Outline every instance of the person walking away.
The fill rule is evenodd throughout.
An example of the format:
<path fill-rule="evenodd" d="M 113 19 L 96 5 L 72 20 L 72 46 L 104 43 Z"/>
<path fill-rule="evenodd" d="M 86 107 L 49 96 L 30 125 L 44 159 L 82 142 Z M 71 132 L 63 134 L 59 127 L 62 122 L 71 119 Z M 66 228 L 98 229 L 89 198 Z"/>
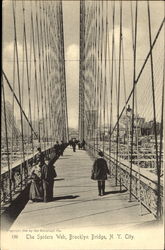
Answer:
<path fill-rule="evenodd" d="M 42 152 L 40 147 L 38 147 L 37 150 L 38 150 L 37 159 L 37 165 L 39 163 L 40 166 L 43 166 L 44 165 L 44 161 L 45 157 L 44 153 Z"/>
<path fill-rule="evenodd" d="M 30 177 L 31 181 L 29 195 L 29 199 L 34 202 L 37 201 L 43 201 L 43 190 L 41 176 L 41 168 L 39 164 L 32 167 Z"/>
<path fill-rule="evenodd" d="M 76 142 L 74 140 L 72 143 L 73 152 L 76 152 Z"/>
<path fill-rule="evenodd" d="M 78 146 L 79 151 L 81 147 L 81 144 L 79 140 L 78 140 L 77 144 Z"/>
<path fill-rule="evenodd" d="M 43 187 L 43 198 L 44 202 L 47 202 L 52 200 L 53 198 L 53 191 L 54 179 L 56 176 L 56 174 L 53 164 L 51 164 L 51 161 L 46 161 L 44 165 L 42 167 L 41 176 Z"/>
<path fill-rule="evenodd" d="M 102 157 L 104 157 L 104 154 L 101 150 L 98 154 L 99 156 L 94 162 L 93 166 L 91 179 L 99 181 L 98 182 L 98 188 L 99 194 L 97 195 L 101 196 L 105 194 L 105 180 L 107 180 L 107 174 L 110 174 L 109 171 L 106 160 Z"/>
<path fill-rule="evenodd" d="M 56 156 L 59 156 L 60 154 L 60 145 L 58 141 L 56 141 L 56 144 L 54 146 Z"/>
<path fill-rule="evenodd" d="M 69 140 L 69 144 L 68 142 L 69 146 L 72 146 L 72 140 Z"/>
<path fill-rule="evenodd" d="M 61 141 L 60 148 L 60 155 L 63 156 L 63 151 L 64 153 L 65 146 L 63 141 Z"/>
<path fill-rule="evenodd" d="M 83 139 L 81 145 L 81 147 L 84 151 L 85 149 L 85 140 Z"/>

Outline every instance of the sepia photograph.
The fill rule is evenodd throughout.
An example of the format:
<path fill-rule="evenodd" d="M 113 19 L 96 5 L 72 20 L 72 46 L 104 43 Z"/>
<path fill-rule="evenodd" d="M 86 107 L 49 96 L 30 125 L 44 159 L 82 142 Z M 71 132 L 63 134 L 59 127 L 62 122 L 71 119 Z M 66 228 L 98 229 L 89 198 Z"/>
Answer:
<path fill-rule="evenodd" d="M 164 98 L 165 72 L 165 2 L 161 0 L 134 0 L 2 0 L 2 34 L 1 103 L 1 239 L 0 250 L 143 250 L 165 250 L 164 237 L 165 233 L 164 226 Z"/>

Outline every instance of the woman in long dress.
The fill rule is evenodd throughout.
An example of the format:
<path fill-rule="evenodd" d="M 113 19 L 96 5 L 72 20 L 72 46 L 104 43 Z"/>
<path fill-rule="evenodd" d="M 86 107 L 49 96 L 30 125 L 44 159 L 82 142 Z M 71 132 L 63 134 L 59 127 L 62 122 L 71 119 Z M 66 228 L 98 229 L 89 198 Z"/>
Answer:
<path fill-rule="evenodd" d="M 33 167 L 31 171 L 31 177 L 30 175 L 31 182 L 29 195 L 29 199 L 32 201 L 43 201 L 43 189 L 41 177 L 41 169 L 39 165 L 37 165 Z"/>
<path fill-rule="evenodd" d="M 52 201 L 53 199 L 53 191 L 54 179 L 57 175 L 55 170 L 55 166 L 53 166 L 53 161 L 51 160 L 47 160 L 43 166 L 42 167 L 41 176 L 43 187 L 43 198 L 44 202 Z"/>
<path fill-rule="evenodd" d="M 105 194 L 105 180 L 107 180 L 107 174 L 109 174 L 109 171 L 106 160 L 103 158 L 104 156 L 103 152 L 100 151 L 98 154 L 99 154 L 99 156 L 95 161 L 93 165 L 92 174 L 91 178 L 98 181 L 98 188 L 99 194 L 97 195 L 101 196 Z"/>

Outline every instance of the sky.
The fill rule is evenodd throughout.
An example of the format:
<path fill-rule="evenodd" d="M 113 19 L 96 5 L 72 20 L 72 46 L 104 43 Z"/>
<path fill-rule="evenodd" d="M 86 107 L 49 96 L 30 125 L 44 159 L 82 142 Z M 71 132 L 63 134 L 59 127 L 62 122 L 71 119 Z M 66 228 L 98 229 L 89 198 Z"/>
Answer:
<path fill-rule="evenodd" d="M 78 127 L 78 105 L 79 101 L 78 98 L 79 76 L 79 10 L 79 1 L 63 1 L 64 34 L 65 47 L 66 71 L 68 101 L 69 123 L 70 127 Z M 127 92 L 127 96 L 128 96 L 132 87 L 132 77 L 131 70 L 133 73 L 131 62 L 133 66 L 132 45 L 132 33 L 130 21 L 131 20 L 130 7 L 130 1 L 123 1 L 123 36 L 125 52 L 125 60 Z M 146 56 L 149 50 L 148 27 L 148 17 L 146 1 L 141 1 L 138 5 L 138 20 L 137 43 L 137 75 L 140 70 Z M 153 115 L 152 112 L 152 105 L 150 67 L 148 64 L 139 82 L 137 102 L 138 100 L 138 112 L 150 120 Z M 163 48 L 162 46 L 164 42 L 164 33 L 162 32 L 157 42 L 157 46 L 153 53 L 155 66 L 160 62 L 160 71 L 157 78 L 157 75 L 155 71 L 156 99 L 157 110 L 162 106 L 159 105 L 161 94 L 161 86 L 159 77 L 162 76 L 162 70 L 161 65 L 163 65 L 162 58 L 160 55 Z M 150 4 L 151 16 L 152 38 L 153 39 L 164 16 L 164 7 L 163 2 L 151 1 Z M 119 29 L 120 31 L 119 22 L 119 4 L 117 1 L 116 6 L 115 40 L 116 56 L 119 52 L 118 48 L 119 46 Z M 112 4 L 110 0 L 107 6 L 108 6 L 109 20 L 109 40 L 111 43 L 112 37 L 112 14 L 111 10 Z M 123 107 L 125 101 L 123 89 L 121 87 L 121 102 Z M 134 6 L 135 8 L 135 2 L 132 3 L 133 9 L 133 15 L 135 15 Z M 116 105 L 114 101 L 113 109 L 116 114 Z M 148 95 L 148 99 L 147 101 L 143 94 Z M 143 82 L 147 82 L 145 88 Z M 156 112 L 160 114 L 160 110 Z M 90 6 L 91 1 L 88 1 Z M 144 106 L 146 111 L 144 113 Z"/>
<path fill-rule="evenodd" d="M 78 114 L 79 102 L 78 98 L 79 80 L 79 1 L 62 1 L 63 9 L 64 34 L 65 57 L 66 77 L 67 93 L 68 113 L 69 127 L 74 128 L 78 128 Z M 14 31 L 13 22 L 13 17 L 11 1 L 9 0 L 4 0 L 3 3 L 3 56 L 3 67 L 8 77 L 12 81 L 13 59 L 13 29 Z M 23 59 L 22 58 L 22 47 L 23 49 L 21 33 L 22 29 L 22 22 L 20 22 L 17 15 L 17 30 L 18 50 L 19 58 Z M 22 12 L 22 0 L 17 3 L 17 12 Z M 27 31 L 27 40 L 28 38 L 27 46 L 29 51 L 29 41 L 28 28 Z M 25 105 L 24 108 L 25 112 L 28 112 L 28 105 Z M 29 3 L 29 11 L 30 9 L 30 2 L 26 0 L 26 8 Z M 29 22 L 29 18 L 25 19 Z M 21 68 L 21 62 L 20 60 L 20 70 Z M 21 21 L 21 15 L 20 18 Z"/>
<path fill-rule="evenodd" d="M 63 12 L 64 32 L 65 54 L 66 77 L 68 108 L 69 127 L 78 128 L 79 90 L 79 10 L 79 1 L 63 1 Z M 4 33 L 3 31 L 4 43 L 3 52 L 5 56 L 4 63 L 4 68 L 8 71 L 8 75 L 12 75 L 11 66 L 13 63 L 11 59 L 13 55 L 12 46 L 13 41 L 12 40 L 13 26 L 11 19 L 12 14 L 9 0 L 5 0 L 3 3 L 3 13 Z M 137 67 L 139 71 L 143 61 L 147 54 L 148 50 L 147 16 L 147 15 L 146 1 L 139 1 L 138 24 L 137 58 L 139 63 Z M 127 85 L 129 90 L 132 83 L 130 62 L 132 59 L 132 38 L 130 22 L 130 1 L 123 1 L 123 34 L 125 50 L 125 55 L 126 61 L 125 61 Z M 151 11 L 152 38 L 153 39 L 164 16 L 164 5 L 163 1 L 150 1 Z M 147 77 L 147 69 L 142 76 L 139 86 L 139 91 L 141 98 L 139 98 L 139 106 L 142 111 L 144 111 L 144 106 L 149 107 L 151 106 L 150 101 L 146 102 L 143 94 L 144 90 L 143 87 Z M 159 53 L 154 55 L 156 66 L 162 59 L 162 51 L 164 40 L 163 32 L 157 44 L 157 51 Z M 119 10 L 117 7 L 116 12 L 115 37 L 116 55 L 118 54 L 119 36 Z M 108 13 L 109 13 L 109 37 L 110 43 L 112 38 L 112 28 L 111 1 L 109 1 Z M 22 44 L 19 41 L 18 48 L 21 57 Z M 157 97 L 159 97 L 161 93 L 161 89 L 156 82 L 158 87 L 157 93 Z M 18 22 L 18 30 L 21 23 L 22 22 Z M 147 84 L 145 90 L 147 92 Z M 157 82 L 159 80 L 156 76 Z M 150 81 L 149 77 L 147 81 Z M 162 70 L 161 68 L 157 70 Z M 123 95 L 122 91 L 121 95 Z M 115 104 L 114 109 L 115 111 Z"/>
<path fill-rule="evenodd" d="M 65 63 L 66 69 L 66 77 L 67 81 L 66 82 L 67 88 L 68 110 L 69 123 L 69 127 L 74 128 L 78 128 L 78 121 L 79 99 L 78 95 L 79 85 L 79 10 L 79 1 L 63 1 L 63 10 L 64 32 L 65 54 L 66 65 Z"/>

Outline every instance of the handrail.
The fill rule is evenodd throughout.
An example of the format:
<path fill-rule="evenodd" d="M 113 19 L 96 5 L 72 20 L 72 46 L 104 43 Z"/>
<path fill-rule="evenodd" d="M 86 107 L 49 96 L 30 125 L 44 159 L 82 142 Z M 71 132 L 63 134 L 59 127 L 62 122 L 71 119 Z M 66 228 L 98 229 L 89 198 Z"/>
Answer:
<path fill-rule="evenodd" d="M 157 205 L 157 201 L 158 197 L 157 190 L 158 183 L 157 180 L 153 179 L 154 177 L 155 176 L 153 173 L 149 173 L 153 178 L 150 178 L 144 174 L 146 170 L 141 169 L 140 171 L 144 171 L 139 173 L 137 169 L 136 171 L 137 166 L 133 164 L 132 171 L 132 181 L 133 183 L 131 192 L 134 197 L 139 201 L 140 200 L 143 205 L 156 217 L 157 217 L 157 209 L 158 209 Z M 119 175 L 119 172 L 117 178 L 119 181 L 120 185 L 125 187 L 128 191 L 129 189 L 129 180 L 130 176 L 129 173 L 130 169 L 129 164 L 127 166 L 124 162 L 123 164 L 123 159 L 119 158 L 118 157 L 118 161 L 114 156 L 111 155 L 111 156 L 106 153 L 104 153 L 106 159 L 110 161 L 113 166 L 111 170 L 112 173 L 114 169 L 113 177 L 114 175 L 115 177 L 115 168 L 118 167 L 118 168 L 121 172 Z M 96 152 L 100 152 L 90 144 L 86 143 L 87 148 L 94 157 L 96 156 Z M 161 190 L 160 194 L 161 198 L 161 213 L 163 210 L 163 181 L 162 179 L 160 190 Z M 139 183 L 140 182 L 139 188 L 137 184 L 138 183 Z M 140 196 L 139 198 L 139 194 L 140 192 Z"/>
<path fill-rule="evenodd" d="M 9 204 L 15 199 L 15 195 L 20 193 L 22 191 L 21 187 L 25 188 L 28 184 L 28 180 L 31 168 L 36 162 L 37 152 L 35 152 L 35 153 L 28 156 L 27 157 L 24 162 L 21 160 L 18 161 L 20 162 L 14 163 L 15 164 L 13 165 L 18 164 L 12 168 L 11 171 L 11 176 L 9 176 L 9 172 L 7 171 L 1 174 L 1 179 L 0 183 L 1 187 L 1 205 L 2 207 L 7 204 Z M 53 152 L 53 147 L 49 147 L 44 151 L 42 152 L 46 155 L 50 157 L 50 153 L 51 155 Z M 21 174 L 20 170 L 21 166 L 23 170 L 23 176 L 21 179 Z M 9 189 L 10 181 L 12 186 L 11 195 Z M 10 199 L 10 194 L 12 198 L 12 200 L 10 200 Z M 22 179 L 22 183 L 21 181 Z"/>
<path fill-rule="evenodd" d="M 122 158 L 118 157 L 118 161 L 115 157 L 111 156 L 108 155 L 108 154 L 104 152 L 105 159 L 106 158 L 109 160 L 114 160 L 114 161 L 119 163 L 127 167 L 128 168 L 130 167 L 125 164 L 126 163 L 121 162 L 124 161 Z M 151 181 L 156 184 L 157 184 L 157 181 L 152 179 L 151 179 L 145 175 L 146 174 L 141 173 L 141 176 Z M 138 167 L 134 164 L 133 165 L 134 168 L 131 170 L 133 171 L 137 173 L 138 173 L 138 170 L 133 169 Z M 91 145 L 89 143 L 90 147 L 91 148 L 97 152 L 98 152 L 100 151 L 96 149 Z M 155 176 L 154 174 L 150 173 L 148 174 Z M 145 171 L 145 169 L 144 169 L 141 171 Z"/>

